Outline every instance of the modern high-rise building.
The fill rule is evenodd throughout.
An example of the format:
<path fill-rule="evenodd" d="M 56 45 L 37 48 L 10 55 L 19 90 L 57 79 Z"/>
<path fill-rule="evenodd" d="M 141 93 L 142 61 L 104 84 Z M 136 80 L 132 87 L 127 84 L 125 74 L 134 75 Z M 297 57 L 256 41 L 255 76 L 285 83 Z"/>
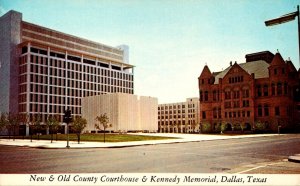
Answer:
<path fill-rule="evenodd" d="M 199 98 L 187 98 L 185 102 L 170 103 L 164 104 L 159 104 L 158 107 L 158 131 L 162 133 L 192 133 L 199 132 L 200 117 L 199 114 Z"/>
<path fill-rule="evenodd" d="M 273 54 L 267 50 L 263 52 L 255 53 L 246 55 L 246 63 L 230 63 L 230 66 L 224 70 L 219 72 L 211 72 L 208 66 L 204 67 L 198 80 L 199 84 L 200 108 L 200 115 L 201 125 L 211 132 L 220 132 L 220 125 L 225 125 L 225 129 L 230 131 L 235 130 L 255 130 L 259 127 L 264 126 L 265 130 L 277 131 L 280 127 L 283 130 L 292 130 L 300 127 L 300 71 L 296 69 L 290 60 L 285 61 L 279 53 Z"/>
<path fill-rule="evenodd" d="M 116 92 L 134 94 L 134 78 L 133 65 L 129 64 L 128 53 L 128 46 L 113 47 L 57 31 L 27 22 L 22 19 L 22 14 L 15 11 L 10 11 L 0 18 L 0 84 L 0 112 L 12 113 L 29 114 L 31 119 L 38 114 L 42 116 L 44 122 L 49 115 L 59 115 L 62 122 L 62 116 L 64 111 L 67 107 L 71 110 L 73 115 L 81 115 L 82 112 L 81 101 L 83 97 Z"/>

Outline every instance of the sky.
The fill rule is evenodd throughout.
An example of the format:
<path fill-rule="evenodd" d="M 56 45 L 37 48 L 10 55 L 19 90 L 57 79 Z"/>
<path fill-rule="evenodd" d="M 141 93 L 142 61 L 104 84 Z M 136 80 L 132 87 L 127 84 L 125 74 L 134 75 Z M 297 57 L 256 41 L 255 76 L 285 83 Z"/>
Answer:
<path fill-rule="evenodd" d="M 278 50 L 285 60 L 290 59 L 298 70 L 299 68 L 299 56 L 297 20 L 271 27 L 266 27 L 264 21 L 282 16 L 288 13 L 297 11 L 297 5 L 300 5 L 300 0 L 0 0 L 0 16 L 12 9 L 21 12 L 25 21 L 94 41 L 111 46 L 117 46 L 124 44 L 129 45 L 129 62 L 134 65 L 135 88 L 133 92 L 137 95 L 157 97 L 159 103 L 183 102 L 189 97 L 198 97 L 198 78 L 206 64 L 212 72 L 221 71 L 229 66 L 230 61 L 244 63 L 246 54 L 269 50 L 275 54 Z"/>

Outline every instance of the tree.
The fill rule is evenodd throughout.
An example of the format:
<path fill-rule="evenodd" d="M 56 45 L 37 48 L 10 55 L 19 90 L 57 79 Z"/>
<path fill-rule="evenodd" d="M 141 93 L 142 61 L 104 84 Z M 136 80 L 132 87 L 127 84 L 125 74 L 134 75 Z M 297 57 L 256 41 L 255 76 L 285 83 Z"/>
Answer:
<path fill-rule="evenodd" d="M 25 134 L 26 132 L 27 125 L 29 128 L 30 124 L 30 116 L 27 112 L 27 114 L 20 114 L 20 123 L 21 121 L 22 125 L 25 125 Z M 23 135 L 23 141 L 25 137 L 25 136 L 24 132 Z"/>
<path fill-rule="evenodd" d="M 52 124 L 52 132 L 56 134 L 56 142 L 57 140 L 57 134 L 60 127 L 61 126 L 59 122 L 60 122 L 60 116 L 58 115 L 56 115 L 54 116 L 57 122 L 58 123 L 55 122 L 53 126 Z"/>
<path fill-rule="evenodd" d="M 42 118 L 41 114 L 38 114 L 34 115 L 32 119 L 32 123 L 33 131 L 38 133 L 40 132 L 41 126 Z M 39 134 L 38 135 L 38 141 L 39 139 Z M 32 136 L 32 133 L 31 134 Z"/>
<path fill-rule="evenodd" d="M 57 132 L 57 128 L 59 127 L 57 127 L 59 124 L 59 122 L 55 116 L 48 116 L 46 123 L 47 128 L 48 128 L 51 135 L 51 144 L 53 141 L 53 133 L 55 130 L 55 128 Z"/>
<path fill-rule="evenodd" d="M 99 130 L 101 129 L 101 125 L 103 127 L 104 131 L 104 144 L 105 142 L 105 134 L 106 128 L 110 127 L 113 125 L 109 124 L 109 119 L 107 115 L 106 114 L 105 112 L 104 114 L 100 114 L 102 115 L 96 117 L 95 120 L 100 123 L 96 123 L 95 125 L 95 128 Z"/>
<path fill-rule="evenodd" d="M 1 113 L 0 118 L 0 131 L 7 126 L 8 122 L 8 115 L 5 113 Z"/>
<path fill-rule="evenodd" d="M 16 128 L 17 130 L 20 123 L 18 122 L 20 122 L 20 118 L 18 114 L 9 113 L 8 118 L 8 123 L 7 127 L 8 125 L 9 135 L 9 139 L 10 137 L 10 131 L 13 130 L 13 140 L 15 140 L 15 136 Z"/>
<path fill-rule="evenodd" d="M 244 130 L 245 130 L 247 126 L 245 122 L 241 122 L 240 125 L 242 132 L 244 132 Z"/>
<path fill-rule="evenodd" d="M 227 122 L 226 124 L 226 122 L 222 122 L 220 127 L 221 133 L 222 135 L 223 133 L 226 129 Z"/>
<path fill-rule="evenodd" d="M 241 125 L 240 123 L 233 123 L 233 130 L 236 131 L 241 131 L 242 130 Z"/>
<path fill-rule="evenodd" d="M 211 131 L 211 124 L 208 122 L 203 122 L 201 125 L 201 133 L 210 133 Z"/>
<path fill-rule="evenodd" d="M 264 123 L 259 120 L 255 122 L 255 130 L 259 132 L 262 132 L 266 130 L 266 126 L 265 123 Z"/>
<path fill-rule="evenodd" d="M 79 116 L 76 116 L 73 120 L 73 126 L 72 126 L 74 131 L 75 131 L 76 134 L 78 139 L 78 145 L 80 142 L 80 136 L 83 130 L 86 126 L 87 125 L 87 121 L 86 119 Z"/>

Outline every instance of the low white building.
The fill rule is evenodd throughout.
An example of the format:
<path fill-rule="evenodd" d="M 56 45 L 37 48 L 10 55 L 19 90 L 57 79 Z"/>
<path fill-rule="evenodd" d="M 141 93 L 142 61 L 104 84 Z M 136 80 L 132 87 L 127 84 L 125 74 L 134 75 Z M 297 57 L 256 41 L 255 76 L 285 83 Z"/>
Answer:
<path fill-rule="evenodd" d="M 82 117 L 87 119 L 87 126 L 85 131 L 92 132 L 97 132 L 95 126 L 96 121 L 95 118 L 100 115 L 106 113 L 109 119 L 109 123 L 113 126 L 106 129 L 107 131 L 120 132 L 138 131 L 151 132 L 158 132 L 158 126 L 157 124 L 158 120 L 158 99 L 156 98 L 145 96 L 139 96 L 131 94 L 119 93 L 114 93 L 110 94 L 106 94 L 94 96 L 86 97 L 82 99 Z"/>

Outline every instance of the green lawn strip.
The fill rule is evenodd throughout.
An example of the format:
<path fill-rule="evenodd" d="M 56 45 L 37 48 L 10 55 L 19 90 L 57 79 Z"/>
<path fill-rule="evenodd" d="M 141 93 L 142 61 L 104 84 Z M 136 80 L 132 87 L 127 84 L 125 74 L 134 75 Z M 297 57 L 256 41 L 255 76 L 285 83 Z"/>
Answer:
<path fill-rule="evenodd" d="M 137 141 L 156 140 L 177 139 L 175 138 L 168 137 L 152 136 L 140 135 L 120 134 L 105 134 L 105 141 L 108 142 L 124 142 Z M 80 141 L 88 141 L 99 142 L 103 142 L 104 138 L 104 134 L 81 134 L 80 139 Z M 64 134 L 58 134 L 57 136 L 57 140 L 66 140 L 68 135 Z M 41 140 L 51 140 L 51 135 L 40 135 L 39 138 Z M 77 135 L 75 134 L 69 134 L 69 140 L 72 141 L 77 141 Z M 33 134 L 32 139 L 34 140 L 38 140 L 38 136 Z M 54 133 L 53 137 L 53 141 L 55 141 L 56 140 L 56 136 Z M 30 139 L 31 137 L 26 135 L 25 139 Z M 19 136 L 15 138 L 21 139 L 24 137 L 20 136 Z"/>

